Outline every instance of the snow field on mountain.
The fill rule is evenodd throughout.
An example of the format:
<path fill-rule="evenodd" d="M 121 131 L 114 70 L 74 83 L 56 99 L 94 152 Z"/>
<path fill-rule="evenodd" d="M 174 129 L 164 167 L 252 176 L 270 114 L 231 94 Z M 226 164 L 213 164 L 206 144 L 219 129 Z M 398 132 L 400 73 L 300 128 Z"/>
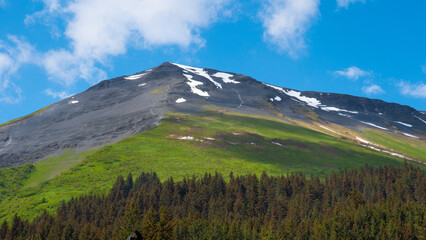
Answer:
<path fill-rule="evenodd" d="M 177 103 L 181 103 L 186 102 L 186 99 L 182 98 L 178 98 L 175 102 Z"/>
<path fill-rule="evenodd" d="M 145 73 L 140 73 L 142 74 L 137 74 L 125 77 L 124 78 L 124 79 L 129 80 L 136 80 L 141 78 L 145 75 L 147 74 Z"/>
<path fill-rule="evenodd" d="M 221 78 L 224 83 L 228 83 L 239 84 L 240 82 L 230 79 L 232 77 L 234 77 L 234 75 L 226 73 L 220 72 L 218 72 L 212 75 L 212 76 L 216 77 Z"/>
<path fill-rule="evenodd" d="M 203 85 L 203 83 L 199 81 L 193 80 L 191 75 L 186 74 L 182 74 L 187 78 L 188 82 L 186 83 L 190 86 L 191 90 L 191 92 L 200 96 L 205 97 L 209 97 L 209 93 L 205 91 L 203 91 L 197 88 L 197 86 Z"/>

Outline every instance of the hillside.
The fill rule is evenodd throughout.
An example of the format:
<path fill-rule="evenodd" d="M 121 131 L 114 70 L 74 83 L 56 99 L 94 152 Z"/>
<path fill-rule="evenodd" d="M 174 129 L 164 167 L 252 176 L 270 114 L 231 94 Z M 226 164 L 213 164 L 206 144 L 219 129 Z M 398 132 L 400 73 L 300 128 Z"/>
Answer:
<path fill-rule="evenodd" d="M 0 128 L 0 192 L 0 220 L 11 220 L 16 212 L 24 219 L 32 219 L 46 209 L 51 213 L 57 208 L 61 201 L 88 194 L 102 194 L 107 192 L 117 175 L 138 174 L 142 172 L 156 172 L 162 181 L 170 177 L 178 180 L 215 172 L 228 176 L 231 171 L 235 174 L 260 174 L 264 172 L 276 176 L 294 173 L 301 173 L 307 176 L 314 175 L 323 179 L 333 171 L 358 168 L 365 166 L 401 165 L 406 162 L 425 170 L 426 152 L 425 130 L 426 124 L 422 113 L 410 107 L 382 101 L 332 93 L 304 92 L 268 85 L 243 75 L 168 63 L 136 74 L 103 81 L 84 92 L 58 102 L 22 118 L 2 124 Z"/>
<path fill-rule="evenodd" d="M 105 193 L 114 181 L 117 175 L 137 174 L 143 171 L 155 171 L 162 181 L 170 177 L 179 180 L 185 177 L 200 176 L 207 172 L 219 172 L 227 176 L 231 171 L 237 174 L 255 173 L 259 175 L 264 172 L 274 175 L 297 173 L 302 172 L 308 176 L 315 175 L 322 178 L 334 171 L 363 167 L 367 164 L 371 166 L 400 165 L 404 163 L 403 159 L 362 146 L 353 139 L 319 132 L 321 128 L 315 131 L 308 128 L 273 118 L 229 112 L 225 112 L 219 109 L 209 109 L 198 115 L 192 115 L 177 113 L 169 114 L 158 127 L 96 150 L 90 150 L 77 153 L 70 151 L 56 157 L 51 157 L 34 165 L 25 165 L 20 167 L 0 169 L 0 191 L 2 192 L 0 202 L 0 219 L 11 219 L 15 213 L 26 219 L 31 219 L 46 209 L 54 210 L 61 201 L 86 194 L 94 194 Z M 421 156 L 426 156 L 426 145 L 417 145 L 411 148 Z M 413 163 L 425 170 L 424 165 Z M 376 134 L 380 136 L 386 139 L 386 135 Z M 15 181 L 10 181 L 12 175 Z"/>

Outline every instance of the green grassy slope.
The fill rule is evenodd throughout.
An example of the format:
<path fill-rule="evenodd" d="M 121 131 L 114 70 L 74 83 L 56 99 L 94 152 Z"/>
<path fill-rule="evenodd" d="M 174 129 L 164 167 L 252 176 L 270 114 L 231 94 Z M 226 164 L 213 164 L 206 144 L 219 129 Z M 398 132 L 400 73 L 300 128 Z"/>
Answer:
<path fill-rule="evenodd" d="M 371 129 L 364 129 L 363 137 L 368 140 L 381 145 L 393 151 L 399 152 L 405 155 L 421 161 L 426 162 L 426 142 L 417 140 L 407 136 L 397 135 L 393 133 L 386 131 Z"/>
<path fill-rule="evenodd" d="M 389 164 L 395 165 L 403 164 L 401 160 L 362 148 L 350 140 L 337 138 L 302 127 L 286 123 L 277 119 L 230 113 L 222 113 L 214 111 L 207 111 L 200 115 L 171 114 L 156 128 L 101 148 L 80 153 L 67 152 L 57 157 L 49 158 L 36 164 L 0 170 L 0 220 L 9 219 L 16 213 L 29 220 L 46 209 L 53 210 L 61 201 L 85 194 L 98 194 L 105 193 L 115 181 L 117 174 L 126 175 L 130 172 L 136 175 L 143 171 L 156 171 L 162 180 L 171 177 L 178 179 L 218 171 L 227 176 L 232 170 L 236 174 L 254 173 L 260 174 L 264 171 L 275 175 L 299 172 L 324 176 L 334 170 L 364 166 L 367 163 L 374 166 Z M 8 179 L 13 176 L 14 180 L 10 183 Z"/>

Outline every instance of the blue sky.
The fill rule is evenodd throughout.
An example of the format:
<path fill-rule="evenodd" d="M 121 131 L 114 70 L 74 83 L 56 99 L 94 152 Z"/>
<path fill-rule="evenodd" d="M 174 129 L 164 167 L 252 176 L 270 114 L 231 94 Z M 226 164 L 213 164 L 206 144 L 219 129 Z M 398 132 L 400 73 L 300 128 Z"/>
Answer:
<path fill-rule="evenodd" d="M 361 0 L 233 0 L 67 0 L 36 0 L 32 1 L 0 0 L 0 123 L 25 115 L 68 96 L 82 91 L 101 80 L 134 73 L 156 66 L 166 61 L 239 73 L 251 76 L 260 81 L 295 89 L 342 93 L 379 99 L 411 106 L 419 110 L 426 110 L 426 1 L 414 1 L 409 4 L 405 1 Z"/>

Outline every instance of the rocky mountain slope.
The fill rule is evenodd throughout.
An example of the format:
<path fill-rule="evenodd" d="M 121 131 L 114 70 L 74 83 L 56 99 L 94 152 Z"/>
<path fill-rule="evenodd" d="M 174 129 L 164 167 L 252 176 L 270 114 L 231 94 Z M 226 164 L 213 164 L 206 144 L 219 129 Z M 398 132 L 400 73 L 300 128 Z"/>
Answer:
<path fill-rule="evenodd" d="M 57 154 L 69 149 L 74 149 L 78 151 L 94 148 L 123 139 L 156 126 L 169 112 L 199 113 L 209 105 L 247 114 L 271 116 L 283 119 L 289 122 L 296 121 L 320 124 L 335 124 L 341 127 L 357 131 L 367 128 L 378 129 L 421 141 L 426 138 L 426 114 L 410 107 L 378 100 L 339 94 L 295 90 L 263 83 L 247 76 L 204 68 L 199 68 L 170 63 L 164 63 L 159 66 L 136 74 L 103 81 L 83 92 L 53 104 L 35 114 L 0 126 L 0 167 L 18 166 L 28 162 L 37 162 L 50 155 Z M 369 144 L 368 141 L 360 139 L 361 143 Z M 323 126 L 324 129 L 333 130 Z"/>

